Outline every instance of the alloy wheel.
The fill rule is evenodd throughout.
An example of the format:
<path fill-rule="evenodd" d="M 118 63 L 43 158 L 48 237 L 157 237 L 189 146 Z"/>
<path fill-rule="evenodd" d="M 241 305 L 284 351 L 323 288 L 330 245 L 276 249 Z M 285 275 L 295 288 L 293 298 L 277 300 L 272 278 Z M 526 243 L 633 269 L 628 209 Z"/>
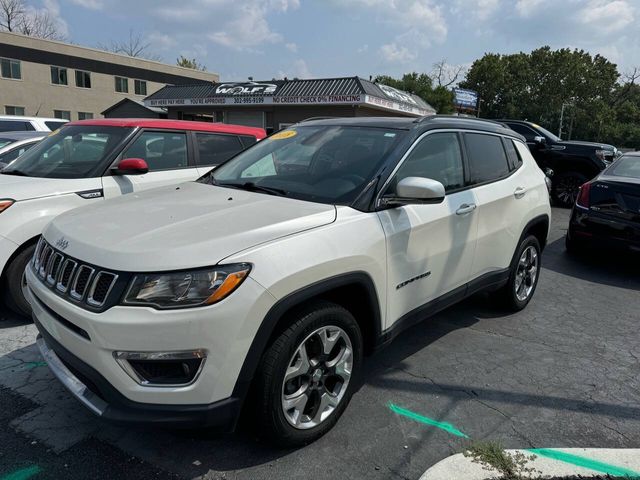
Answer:
<path fill-rule="evenodd" d="M 530 244 L 523 252 L 518 263 L 515 280 L 515 294 L 518 300 L 522 302 L 528 299 L 534 288 L 538 273 L 539 262 L 537 249 Z"/>
<path fill-rule="evenodd" d="M 350 338 L 342 328 L 335 326 L 323 326 L 310 334 L 298 347 L 287 365 L 282 387 L 281 403 L 284 415 L 288 423 L 297 429 L 305 430 L 318 426 L 333 413 L 344 397 L 352 374 L 353 360 L 353 348 Z"/>
<path fill-rule="evenodd" d="M 573 176 L 566 176 L 557 180 L 555 187 L 555 193 L 557 198 L 561 203 L 563 205 L 570 206 L 574 204 L 578 195 L 579 189 L 583 182 L 580 178 Z"/>

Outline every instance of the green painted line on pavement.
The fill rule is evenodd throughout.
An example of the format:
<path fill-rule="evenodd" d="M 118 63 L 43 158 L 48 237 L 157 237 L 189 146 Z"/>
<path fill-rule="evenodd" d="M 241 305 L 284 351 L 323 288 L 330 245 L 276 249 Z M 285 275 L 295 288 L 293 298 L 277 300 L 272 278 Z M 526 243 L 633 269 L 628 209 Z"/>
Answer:
<path fill-rule="evenodd" d="M 28 467 L 12 472 L 1 477 L 0 476 L 0 480 L 26 480 L 37 474 L 41 472 L 40 467 L 36 465 Z"/>
<path fill-rule="evenodd" d="M 551 449 L 528 449 L 527 451 L 540 456 L 586 468 L 602 473 L 614 476 L 626 476 L 632 478 L 640 478 L 640 474 L 629 469 L 609 464 L 596 460 Z"/>
<path fill-rule="evenodd" d="M 33 362 L 27 362 L 24 364 L 26 369 L 31 369 L 44 366 L 47 366 L 47 363 L 44 361 L 35 361 Z"/>
<path fill-rule="evenodd" d="M 392 412 L 406 417 L 415 421 L 441 429 L 453 435 L 464 438 L 469 438 L 468 436 L 448 423 L 440 422 L 430 418 L 400 407 L 390 402 L 388 406 Z"/>

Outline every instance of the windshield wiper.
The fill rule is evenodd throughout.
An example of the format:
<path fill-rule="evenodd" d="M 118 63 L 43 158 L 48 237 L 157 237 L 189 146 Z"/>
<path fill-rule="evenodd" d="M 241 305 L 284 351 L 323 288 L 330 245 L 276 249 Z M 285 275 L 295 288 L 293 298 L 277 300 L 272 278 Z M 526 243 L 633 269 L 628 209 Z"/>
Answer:
<path fill-rule="evenodd" d="M 7 175 L 24 176 L 30 176 L 26 173 L 18 170 L 8 170 L 4 169 L 6 170 L 1 170 L 0 173 Z"/>
<path fill-rule="evenodd" d="M 285 196 L 288 194 L 285 190 L 272 187 L 267 187 L 259 185 L 253 182 L 246 182 L 244 183 L 216 183 L 217 186 L 236 188 L 250 191 L 267 193 L 273 195 L 281 196 Z"/>

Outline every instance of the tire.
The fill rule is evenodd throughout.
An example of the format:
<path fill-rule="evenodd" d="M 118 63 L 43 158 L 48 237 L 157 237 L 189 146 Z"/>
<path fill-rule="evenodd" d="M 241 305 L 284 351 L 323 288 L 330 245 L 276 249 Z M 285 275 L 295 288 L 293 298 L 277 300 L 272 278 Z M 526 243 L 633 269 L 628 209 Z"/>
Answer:
<path fill-rule="evenodd" d="M 292 324 L 278 336 L 263 355 L 257 375 L 256 396 L 262 427 L 261 433 L 282 446 L 297 446 L 309 444 L 322 436 L 333 427 L 346 408 L 354 392 L 362 361 L 362 337 L 358 324 L 349 311 L 334 303 L 318 301 L 299 310 L 291 317 Z M 323 354 L 323 345 L 329 345 L 330 351 L 329 355 Z M 306 363 L 302 355 L 303 345 L 308 359 Z M 286 382 L 285 375 L 288 370 L 292 373 Z M 350 343 L 351 349 L 350 366 L 348 348 Z M 285 410 L 285 401 L 290 408 Z"/>
<path fill-rule="evenodd" d="M 31 318 L 31 308 L 23 293 L 22 289 L 24 280 L 24 272 L 27 265 L 33 256 L 36 245 L 34 244 L 26 247 L 15 256 L 5 270 L 5 286 L 3 289 L 3 298 L 6 304 L 11 310 L 20 315 Z"/>
<path fill-rule="evenodd" d="M 567 208 L 571 208 L 575 203 L 580 186 L 587 182 L 589 178 L 581 173 L 577 172 L 566 172 L 555 175 L 552 181 L 552 190 L 551 195 L 553 200 L 556 205 Z"/>
<path fill-rule="evenodd" d="M 519 311 L 525 308 L 535 293 L 539 277 L 541 265 L 541 248 L 538 240 L 534 235 L 529 235 L 522 240 L 514 256 L 510 267 L 509 278 L 506 285 L 496 292 L 496 299 L 507 309 L 514 312 Z M 535 272 L 526 264 L 531 261 L 527 258 L 535 258 Z M 525 257 L 526 252 L 532 255 L 535 251 L 535 257 Z M 523 271 L 525 276 L 521 278 Z"/>

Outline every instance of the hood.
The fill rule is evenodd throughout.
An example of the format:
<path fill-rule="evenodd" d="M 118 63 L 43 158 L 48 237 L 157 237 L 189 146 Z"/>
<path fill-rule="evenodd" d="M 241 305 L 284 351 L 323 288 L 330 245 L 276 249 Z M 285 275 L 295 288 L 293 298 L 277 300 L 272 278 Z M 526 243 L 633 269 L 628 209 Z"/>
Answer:
<path fill-rule="evenodd" d="M 589 142 L 579 141 L 568 140 L 566 141 L 564 140 L 558 143 L 561 145 L 569 146 L 586 147 L 590 147 L 594 149 L 599 149 L 615 151 L 615 147 L 612 145 L 600 143 Z"/>
<path fill-rule="evenodd" d="M 8 198 L 17 201 L 27 200 L 78 192 L 98 188 L 101 186 L 100 179 L 91 178 L 81 179 L 63 179 L 16 176 L 17 175 L 6 175 L 0 173 L 0 198 Z M 95 186 L 97 182 L 99 186 Z"/>
<path fill-rule="evenodd" d="M 176 186 L 164 187 L 137 194 L 132 194 L 70 211 L 55 218 L 44 231 L 44 238 L 53 245 L 63 237 L 68 243 L 65 254 L 107 269 L 138 272 L 175 270 L 213 265 L 232 254 L 265 242 L 331 223 L 336 219 L 336 210 L 334 206 L 191 182 Z"/>

